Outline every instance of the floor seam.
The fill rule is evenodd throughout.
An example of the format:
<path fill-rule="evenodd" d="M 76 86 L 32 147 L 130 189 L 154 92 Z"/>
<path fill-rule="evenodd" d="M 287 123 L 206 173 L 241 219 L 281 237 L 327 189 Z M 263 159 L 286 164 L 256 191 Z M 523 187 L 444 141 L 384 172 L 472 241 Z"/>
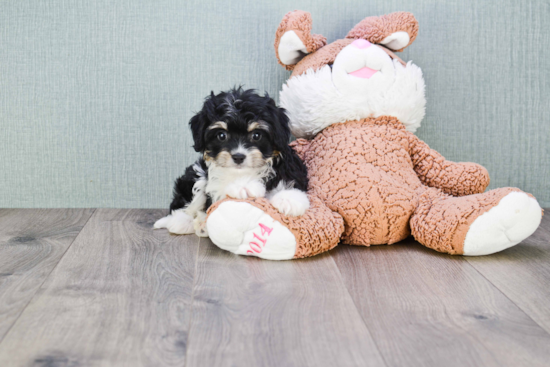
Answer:
<path fill-rule="evenodd" d="M 84 229 L 87 225 L 93 216 L 96 214 L 97 210 L 98 209 L 94 208 L 92 213 L 86 221 L 79 232 L 71 242 L 67 248 L 63 253 L 59 259 L 59 260 L 52 269 L 47 275 L 37 289 L 25 306 L 21 310 L 21 311 L 17 317 L 13 322 L 4 335 L 0 341 L 1 345 L 10 332 L 32 301 L 36 296 L 36 295 L 53 272 L 57 267 L 73 244 L 81 234 Z"/>
<path fill-rule="evenodd" d="M 329 251 L 329 255 L 338 272 L 340 278 L 344 286 L 346 291 L 352 302 L 361 320 L 378 351 L 379 354 L 385 366 L 389 366 L 383 354 L 380 349 L 380 348 L 370 330 L 360 311 L 343 278 L 342 274 L 338 265 L 330 252 Z M 339 250 L 342 251 L 342 249 Z"/>
<path fill-rule="evenodd" d="M 195 259 L 195 267 L 193 277 L 192 290 L 190 303 L 190 307 L 191 307 L 188 326 L 187 335 L 187 340 L 185 352 L 185 356 L 184 367 L 187 366 L 188 354 L 188 350 L 190 339 L 192 322 L 193 318 L 194 305 L 195 287 L 197 278 L 198 268 L 198 261 L 200 250 L 201 241 L 201 237 L 196 236 L 198 237 L 197 248 L 197 253 Z"/>
<path fill-rule="evenodd" d="M 526 311 L 513 300 L 503 291 L 474 266 L 468 259 L 464 259 L 468 265 L 469 266 L 475 270 L 480 276 L 491 284 L 500 293 L 513 304 L 538 326 L 547 334 L 550 335 L 550 333 L 544 326 L 540 325 L 537 321 L 532 318 L 530 314 Z"/>

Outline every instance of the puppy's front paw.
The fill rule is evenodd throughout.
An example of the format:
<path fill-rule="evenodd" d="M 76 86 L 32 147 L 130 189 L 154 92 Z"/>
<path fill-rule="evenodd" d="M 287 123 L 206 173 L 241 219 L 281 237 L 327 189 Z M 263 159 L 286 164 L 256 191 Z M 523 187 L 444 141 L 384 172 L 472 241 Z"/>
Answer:
<path fill-rule="evenodd" d="M 270 199 L 271 204 L 281 213 L 286 215 L 295 216 L 300 216 L 304 214 L 310 205 L 309 200 L 305 192 L 301 191 L 297 189 L 289 189 L 280 191 L 273 195 Z"/>
<path fill-rule="evenodd" d="M 226 195 L 233 198 L 238 199 L 243 199 L 260 197 L 264 197 L 266 192 L 265 187 L 263 183 L 257 180 L 244 182 L 240 181 L 237 181 L 227 186 L 226 191 Z"/>
<path fill-rule="evenodd" d="M 163 228 L 167 228 L 170 233 L 177 234 L 189 234 L 194 233 L 193 222 L 193 218 L 184 212 L 182 208 L 178 210 L 173 210 L 172 214 L 158 220 L 154 225 L 155 229 Z"/>

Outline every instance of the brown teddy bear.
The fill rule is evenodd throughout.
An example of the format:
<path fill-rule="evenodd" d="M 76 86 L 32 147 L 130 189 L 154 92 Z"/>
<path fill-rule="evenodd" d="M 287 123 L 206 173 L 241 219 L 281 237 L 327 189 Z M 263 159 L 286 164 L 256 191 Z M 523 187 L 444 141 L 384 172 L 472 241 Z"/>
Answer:
<path fill-rule="evenodd" d="M 514 246 L 532 234 L 540 224 L 542 210 L 534 197 L 516 188 L 502 188 L 484 192 L 489 183 L 489 176 L 486 169 L 476 163 L 455 163 L 447 160 L 414 135 L 425 113 L 424 82 L 420 68 L 410 62 L 405 63 L 393 53 L 402 50 L 414 41 L 418 32 L 418 23 L 411 13 L 399 12 L 379 17 L 368 17 L 355 26 L 344 39 L 327 44 L 325 37 L 311 34 L 311 16 L 308 12 L 294 11 L 284 17 L 276 33 L 275 48 L 279 63 L 293 72 L 280 93 L 280 102 L 289 115 L 292 132 L 299 139 L 291 143 L 308 167 L 310 208 L 301 218 L 282 215 L 264 198 L 250 198 L 246 200 L 227 199 L 216 203 L 210 208 L 207 220 L 208 234 L 216 245 L 233 253 L 277 260 L 307 257 L 332 249 L 339 243 L 365 246 L 397 243 L 411 235 L 424 246 L 449 254 L 472 255 L 488 255 Z"/>

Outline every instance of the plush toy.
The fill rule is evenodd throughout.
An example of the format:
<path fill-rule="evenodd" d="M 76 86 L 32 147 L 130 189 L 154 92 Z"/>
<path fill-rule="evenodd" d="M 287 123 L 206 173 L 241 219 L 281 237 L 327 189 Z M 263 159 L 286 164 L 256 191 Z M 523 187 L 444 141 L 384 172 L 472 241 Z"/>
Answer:
<path fill-rule="evenodd" d="M 421 69 L 410 62 L 404 63 L 393 53 L 402 50 L 414 41 L 418 32 L 418 23 L 411 13 L 399 12 L 379 17 L 368 17 L 355 26 L 346 37 L 328 44 L 324 36 L 311 34 L 311 16 L 308 12 L 294 11 L 285 16 L 276 32 L 275 49 L 279 63 L 293 72 L 280 93 L 280 102 L 289 115 L 292 132 L 299 139 L 291 143 L 308 167 L 310 208 L 301 218 L 282 215 L 264 198 L 241 200 L 227 199 L 216 203 L 209 209 L 207 223 L 209 237 L 219 247 L 234 253 L 276 260 L 308 257 L 331 249 L 339 243 L 365 246 L 397 243 L 411 235 L 424 246 L 444 253 L 460 255 L 487 255 L 503 250 L 517 244 L 532 234 L 541 222 L 542 210 L 534 197 L 516 188 L 502 188 L 484 192 L 489 183 L 489 175 L 486 169 L 476 163 L 455 163 L 447 160 L 414 135 L 425 113 L 424 82 Z"/>

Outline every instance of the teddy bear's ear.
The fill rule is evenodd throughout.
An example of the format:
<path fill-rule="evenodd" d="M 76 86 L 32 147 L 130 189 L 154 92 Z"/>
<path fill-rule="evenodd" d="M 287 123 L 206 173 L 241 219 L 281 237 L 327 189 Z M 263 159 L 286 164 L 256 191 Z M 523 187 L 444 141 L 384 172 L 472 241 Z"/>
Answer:
<path fill-rule="evenodd" d="M 372 43 L 381 44 L 394 51 L 401 51 L 415 40 L 418 33 L 418 23 L 413 14 L 406 12 L 397 12 L 377 17 L 367 17 L 355 26 L 348 34 L 345 38 L 360 39 L 365 39 Z"/>
<path fill-rule="evenodd" d="M 318 49 L 326 44 L 326 38 L 321 35 L 311 35 L 312 20 L 310 13 L 304 11 L 296 10 L 285 15 L 276 32 L 275 45 L 275 50 L 278 62 L 288 70 L 292 70 L 299 61 L 308 54 L 314 52 Z"/>

